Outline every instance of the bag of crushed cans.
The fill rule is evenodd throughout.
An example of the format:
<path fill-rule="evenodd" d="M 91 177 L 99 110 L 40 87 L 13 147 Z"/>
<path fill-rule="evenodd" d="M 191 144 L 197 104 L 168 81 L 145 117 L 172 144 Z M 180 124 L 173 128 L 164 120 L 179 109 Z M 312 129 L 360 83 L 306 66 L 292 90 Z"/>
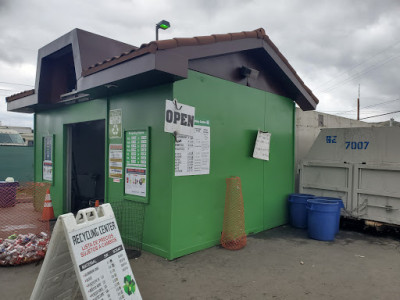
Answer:
<path fill-rule="evenodd" d="M 0 266 L 20 265 L 33 262 L 39 260 L 43 259 L 46 253 L 49 241 L 50 240 L 48 234 L 42 232 L 39 234 L 20 234 L 18 235 L 14 234 L 5 239 L 0 239 Z"/>

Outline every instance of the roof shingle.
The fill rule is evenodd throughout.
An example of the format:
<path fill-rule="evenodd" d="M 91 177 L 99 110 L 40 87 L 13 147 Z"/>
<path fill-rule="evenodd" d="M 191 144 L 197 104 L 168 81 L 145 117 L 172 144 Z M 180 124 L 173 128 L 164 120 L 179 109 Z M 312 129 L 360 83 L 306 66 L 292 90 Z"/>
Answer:
<path fill-rule="evenodd" d="M 34 94 L 36 90 L 32 89 L 31 90 L 27 90 L 10 96 L 6 97 L 6 102 L 11 102 L 15 100 L 29 96 Z"/>
<path fill-rule="evenodd" d="M 124 52 L 120 54 L 96 63 L 88 67 L 88 69 L 82 71 L 82 76 L 85 77 L 133 59 L 143 55 L 159 51 L 181 47 L 206 45 L 215 43 L 233 41 L 243 39 L 260 39 L 266 42 L 293 74 L 305 90 L 317 104 L 319 101 L 312 92 L 304 83 L 292 66 L 266 34 L 264 28 L 260 28 L 252 31 L 245 31 L 233 33 L 221 34 L 215 34 L 208 36 L 200 36 L 189 38 L 176 38 L 165 40 L 159 40 L 143 44 L 138 48 L 133 48 L 132 50 Z M 5 101 L 9 102 L 34 94 L 35 90 L 31 90 L 7 97 Z"/>

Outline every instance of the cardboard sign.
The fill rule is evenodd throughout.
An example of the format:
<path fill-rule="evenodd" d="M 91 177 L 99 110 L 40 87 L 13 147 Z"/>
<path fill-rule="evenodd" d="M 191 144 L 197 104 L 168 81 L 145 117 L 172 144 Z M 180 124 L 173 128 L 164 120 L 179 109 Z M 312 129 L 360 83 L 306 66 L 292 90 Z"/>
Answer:
<path fill-rule="evenodd" d="M 253 157 L 258 159 L 265 160 L 269 161 L 270 145 L 270 142 L 271 134 L 267 132 L 264 132 L 259 130 L 257 136 L 256 142 L 253 154 Z"/>
<path fill-rule="evenodd" d="M 164 130 L 165 132 L 174 133 L 186 135 L 193 136 L 194 132 L 194 128 L 195 108 L 191 106 L 185 105 L 178 103 L 176 99 L 172 100 L 174 101 L 166 100 L 165 119 L 165 123 Z"/>
<path fill-rule="evenodd" d="M 66 298 L 73 299 L 80 296 L 87 300 L 124 299 L 142 299 L 127 257 L 113 212 L 110 204 L 103 204 L 98 209 L 90 208 L 79 211 L 76 220 L 72 213 L 66 214 L 59 217 L 55 226 L 46 256 L 31 296 L 30 300 L 49 299 L 62 299 Z"/>

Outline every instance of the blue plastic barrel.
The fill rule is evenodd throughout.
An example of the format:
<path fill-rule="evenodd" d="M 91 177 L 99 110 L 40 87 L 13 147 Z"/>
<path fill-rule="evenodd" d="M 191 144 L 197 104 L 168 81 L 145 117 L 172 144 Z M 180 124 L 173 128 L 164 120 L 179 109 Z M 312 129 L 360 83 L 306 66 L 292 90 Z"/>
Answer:
<path fill-rule="evenodd" d="M 339 203 L 337 202 L 321 199 L 314 198 L 316 199 L 310 199 L 307 201 L 308 225 L 308 234 L 310 238 L 323 241 L 330 241 L 334 240 L 337 230 L 337 215 L 339 208 Z"/>
<path fill-rule="evenodd" d="M 291 226 L 298 228 L 307 228 L 307 211 L 306 207 L 307 203 L 307 199 L 315 198 L 314 197 L 314 195 L 308 194 L 291 194 L 288 199 L 289 205 L 289 221 Z"/>
<path fill-rule="evenodd" d="M 333 197 L 321 197 L 317 196 L 319 197 L 315 197 L 315 199 L 320 199 L 328 201 L 332 201 L 339 204 L 339 206 L 337 214 L 337 228 L 336 233 L 338 233 L 340 227 L 340 223 L 341 209 L 345 207 L 344 206 L 342 199 Z"/>

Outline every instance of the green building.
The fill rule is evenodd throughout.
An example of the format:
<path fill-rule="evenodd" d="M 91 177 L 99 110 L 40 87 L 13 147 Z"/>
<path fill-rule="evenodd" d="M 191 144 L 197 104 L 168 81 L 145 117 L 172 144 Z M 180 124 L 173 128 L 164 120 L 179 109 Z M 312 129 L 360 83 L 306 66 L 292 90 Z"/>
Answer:
<path fill-rule="evenodd" d="M 294 191 L 295 104 L 304 110 L 314 110 L 318 101 L 263 30 L 156 41 L 136 47 L 78 29 L 74 29 L 39 50 L 35 89 L 7 97 L 8 111 L 34 113 L 35 143 L 35 181 L 52 181 L 51 193 L 55 214 L 59 215 L 85 207 L 95 198 L 111 204 L 120 201 L 140 203 L 145 207 L 143 249 L 166 258 L 171 259 L 219 244 L 223 222 L 226 184 L 225 179 L 234 175 L 241 178 L 244 203 L 246 233 L 255 233 L 287 223 L 286 197 Z M 258 131 L 270 133 L 269 160 L 252 158 Z"/>

